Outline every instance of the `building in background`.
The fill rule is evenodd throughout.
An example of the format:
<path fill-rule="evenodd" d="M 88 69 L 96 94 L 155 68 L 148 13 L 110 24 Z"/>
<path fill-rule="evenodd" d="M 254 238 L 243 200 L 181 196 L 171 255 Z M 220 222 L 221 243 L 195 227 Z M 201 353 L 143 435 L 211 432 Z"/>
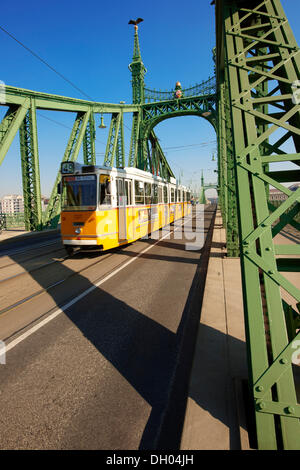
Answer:
<path fill-rule="evenodd" d="M 10 195 L 7 195 L 2 198 L 0 202 L 1 202 L 1 209 L 2 213 L 9 214 L 24 213 L 24 201 L 23 196 L 14 194 Z"/>
<path fill-rule="evenodd" d="M 10 195 L 7 195 L 0 199 L 0 212 L 7 214 L 13 214 L 24 213 L 24 201 L 23 196 L 14 194 Z M 49 197 L 47 197 L 41 196 L 42 211 L 45 211 L 48 205 L 49 201 Z"/>
<path fill-rule="evenodd" d="M 284 201 L 287 199 L 287 195 L 277 189 L 270 189 L 269 194 L 269 200 L 272 201 Z M 292 191 L 296 191 L 300 186 L 300 183 L 295 183 L 288 187 L 288 189 Z"/>

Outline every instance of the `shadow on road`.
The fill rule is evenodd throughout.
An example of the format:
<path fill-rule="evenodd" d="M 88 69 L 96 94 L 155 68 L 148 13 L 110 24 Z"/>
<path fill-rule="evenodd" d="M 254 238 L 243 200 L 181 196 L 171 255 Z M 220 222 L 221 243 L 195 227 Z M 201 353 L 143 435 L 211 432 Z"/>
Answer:
<path fill-rule="evenodd" d="M 175 449 L 179 448 L 188 391 L 189 379 L 204 289 L 212 232 L 211 226 L 201 255 L 197 252 L 187 258 L 174 256 L 173 262 L 196 263 L 197 268 L 186 302 L 176 333 L 138 311 L 109 293 L 110 285 L 105 290 L 100 287 L 94 288 L 93 284 L 83 276 L 75 273 L 65 266 L 61 266 L 62 275 L 66 278 L 71 275 L 75 295 L 90 289 L 89 295 L 76 302 L 76 308 L 68 308 L 64 310 L 65 314 L 96 349 L 112 364 L 151 407 L 151 412 L 148 420 L 141 431 L 135 448 L 144 449 Z M 206 392 L 206 388 L 202 386 L 200 390 L 192 389 L 192 396 L 198 404 L 206 409 L 215 417 L 228 425 L 227 417 L 218 411 L 218 407 Z M 25 352 L 18 361 L 13 371 L 9 368 L 1 370 L 2 391 L 8 385 L 10 376 L 23 369 L 26 359 Z M 49 292 L 58 307 L 63 308 L 66 302 L 63 293 L 64 288 L 62 284 Z M 99 443 L 92 448 L 108 449 L 104 436 L 96 436 L 94 441 Z M 177 240 L 161 241 L 162 246 L 182 250 Z M 172 261 L 172 257 L 157 256 L 149 253 L 141 256 L 145 258 Z M 215 213 L 211 210 L 205 213 L 206 227 L 214 220 Z M 31 274 L 42 287 L 46 287 L 46 281 L 41 279 L 38 271 Z M 114 448 L 118 448 L 118 428 L 111 431 L 115 436 Z M 137 255 L 127 248 L 119 251 L 129 257 Z M 74 433 L 72 447 L 80 446 Z M 211 331 L 211 335 L 221 335 L 216 331 Z M 43 328 L 33 335 L 44 333 Z M 145 244 L 154 242 L 150 240 L 144 240 Z M 126 398 L 124 397 L 124 407 L 126 410 Z M 24 344 L 20 343 L 19 348 L 24 348 Z M 36 447 L 33 440 L 31 446 Z M 22 416 L 17 417 L 22 421 Z"/>

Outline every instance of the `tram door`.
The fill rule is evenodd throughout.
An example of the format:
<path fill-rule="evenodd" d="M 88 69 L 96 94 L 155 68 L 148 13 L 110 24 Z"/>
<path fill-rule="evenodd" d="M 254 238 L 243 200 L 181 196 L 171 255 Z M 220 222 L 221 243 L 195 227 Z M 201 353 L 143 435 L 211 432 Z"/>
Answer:
<path fill-rule="evenodd" d="M 134 238 L 134 214 L 132 204 L 133 204 L 132 199 L 132 180 L 126 180 L 124 181 L 125 187 L 124 186 L 126 202 L 127 207 L 126 212 L 127 210 L 127 239 L 130 240 Z"/>
<path fill-rule="evenodd" d="M 126 199 L 124 189 L 124 181 L 121 177 L 116 179 L 117 193 L 118 215 L 118 225 L 119 239 L 120 241 L 127 240 L 126 208 Z"/>

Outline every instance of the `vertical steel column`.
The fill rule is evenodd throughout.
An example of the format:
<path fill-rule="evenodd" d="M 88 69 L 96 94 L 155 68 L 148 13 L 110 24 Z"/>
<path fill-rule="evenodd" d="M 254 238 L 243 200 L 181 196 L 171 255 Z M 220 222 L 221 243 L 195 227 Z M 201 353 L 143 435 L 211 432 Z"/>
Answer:
<path fill-rule="evenodd" d="M 83 139 L 83 154 L 84 164 L 89 165 L 96 165 L 95 142 L 96 131 L 95 128 L 95 122 L 94 113 L 91 111 L 86 130 Z"/>
<path fill-rule="evenodd" d="M 286 17 L 279 0 L 256 0 L 244 3 L 237 0 L 217 0 L 218 36 L 218 67 L 223 68 L 228 75 L 229 94 L 227 98 L 231 116 L 232 153 L 237 192 L 246 335 L 248 351 L 250 387 L 254 402 L 258 449 L 300 449 L 300 406 L 297 400 L 293 362 L 293 354 L 300 338 L 295 328 L 299 323 L 300 290 L 293 280 L 282 275 L 282 271 L 292 272 L 299 271 L 299 262 L 288 255 L 300 255 L 300 245 L 275 244 L 274 238 L 288 223 L 297 228 L 294 217 L 299 211 L 300 189 L 293 191 L 283 184 L 299 180 L 299 170 L 269 171 L 268 164 L 290 162 L 300 165 L 300 105 L 293 97 L 291 85 L 300 78 L 300 53 Z M 281 191 L 288 197 L 278 208 L 269 208 L 268 193 L 269 184 Z M 295 151 L 289 154 L 281 147 L 289 138 L 293 139 Z"/>
<path fill-rule="evenodd" d="M 117 112 L 119 113 L 114 113 L 112 114 L 110 126 L 106 149 L 104 160 L 104 165 L 112 167 L 114 162 L 115 157 L 118 146 L 119 137 L 119 133 L 121 121 L 121 112 Z"/>
<path fill-rule="evenodd" d="M 134 167 L 138 164 L 137 163 L 138 145 L 139 139 L 140 116 L 140 111 L 138 112 L 133 113 L 131 138 L 128 162 L 128 166 L 130 167 Z"/>
<path fill-rule="evenodd" d="M 125 155 L 124 134 L 124 128 L 123 111 L 121 111 L 120 114 L 120 123 L 117 141 L 116 154 L 116 167 L 119 168 L 124 168 L 125 166 Z"/>
<path fill-rule="evenodd" d="M 232 124 L 232 120 L 230 104 L 230 88 L 227 69 L 225 70 L 224 77 L 224 81 L 225 85 L 224 90 L 225 105 L 224 109 L 225 113 L 225 129 L 226 151 L 226 171 L 225 175 L 226 181 L 226 191 L 225 189 L 226 199 L 226 237 L 227 253 L 228 257 L 235 257 L 239 256 L 239 242 L 238 225 L 237 200 L 235 170 L 233 145 Z"/>
<path fill-rule="evenodd" d="M 219 205 L 221 212 L 223 224 L 225 227 L 227 223 L 227 210 L 226 203 L 227 199 L 226 190 L 226 183 L 225 174 L 227 173 L 226 166 L 226 147 L 225 124 L 225 108 L 224 85 L 224 80 L 223 83 L 220 83 L 219 91 L 217 99 L 217 143 L 218 165 L 218 187 L 217 189 L 218 193 Z"/>
<path fill-rule="evenodd" d="M 36 114 L 35 99 L 31 98 L 30 108 L 25 117 L 19 129 L 20 139 L 20 147 L 22 171 L 24 206 L 24 212 L 25 226 L 26 230 L 42 230 L 42 224 L 41 194 L 40 183 L 39 160 L 38 150 L 37 131 Z"/>

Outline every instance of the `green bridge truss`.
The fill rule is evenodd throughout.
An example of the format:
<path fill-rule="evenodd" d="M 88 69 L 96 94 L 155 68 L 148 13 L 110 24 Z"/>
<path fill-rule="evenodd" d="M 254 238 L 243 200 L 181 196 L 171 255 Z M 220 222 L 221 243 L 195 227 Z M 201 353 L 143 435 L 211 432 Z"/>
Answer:
<path fill-rule="evenodd" d="M 256 423 L 257 443 L 259 449 L 300 449 L 300 407 L 295 383 L 300 366 L 292 362 L 300 342 L 300 291 L 294 277 L 299 270 L 300 245 L 288 244 L 282 235 L 287 224 L 299 232 L 300 225 L 296 219 L 300 204 L 300 188 L 292 192 L 287 183 L 299 181 L 300 147 L 300 97 L 297 93 L 300 82 L 300 60 L 299 50 L 281 4 L 280 0 L 214 0 L 216 15 L 216 46 L 214 53 L 217 75 L 191 88 L 183 89 L 177 83 L 175 90 L 164 92 L 145 88 L 144 77 L 146 70 L 141 58 L 137 26 L 135 27 L 133 60 L 129 66 L 132 76 L 132 105 L 100 103 L 37 92 L 6 86 L 5 92 L 7 112 L 0 125 L 0 165 L 19 130 L 26 230 L 40 230 L 57 224 L 60 211 L 60 203 L 57 191 L 60 175 L 56 177 L 46 214 L 42 216 L 36 111 L 42 109 L 75 113 L 75 118 L 62 161 L 75 161 L 82 146 L 84 164 L 95 164 L 95 115 L 110 114 L 111 118 L 104 160 L 106 166 L 126 167 L 124 147 L 124 113 L 132 113 L 132 126 L 128 165 L 147 170 L 167 178 L 174 176 L 154 132 L 155 126 L 164 120 L 178 116 L 196 115 L 209 121 L 216 131 L 218 146 L 218 185 L 219 203 L 226 232 L 228 256 L 241 258 L 245 321 L 249 366 L 249 382 Z M 286 200 L 277 208 L 269 202 L 269 186 L 276 188 L 286 196 Z M 278 164 L 289 164 L 286 170 L 272 169 Z M 280 243 L 275 243 L 273 238 L 281 236 Z"/>
<path fill-rule="evenodd" d="M 299 365 L 292 363 L 294 353 L 299 354 L 300 336 L 297 332 L 300 326 L 300 292 L 295 275 L 300 269 L 300 245 L 290 244 L 282 231 L 288 223 L 298 231 L 300 227 L 294 218 L 299 211 L 300 189 L 292 192 L 285 183 L 299 181 L 300 147 L 300 105 L 294 90 L 295 82 L 300 79 L 300 52 L 279 0 L 260 0 L 244 1 L 216 0 L 217 45 L 216 55 L 218 94 L 218 136 L 219 180 L 222 216 L 227 230 L 227 252 L 238 255 L 240 249 L 249 367 L 250 389 L 254 402 L 258 447 L 262 449 L 300 449 L 300 407 L 295 383 L 299 374 Z M 286 199 L 277 209 L 269 201 L 269 185 L 286 195 Z M 270 168 L 286 162 L 290 163 L 285 171 Z M 274 243 L 274 238 L 281 235 L 278 245 Z"/>

